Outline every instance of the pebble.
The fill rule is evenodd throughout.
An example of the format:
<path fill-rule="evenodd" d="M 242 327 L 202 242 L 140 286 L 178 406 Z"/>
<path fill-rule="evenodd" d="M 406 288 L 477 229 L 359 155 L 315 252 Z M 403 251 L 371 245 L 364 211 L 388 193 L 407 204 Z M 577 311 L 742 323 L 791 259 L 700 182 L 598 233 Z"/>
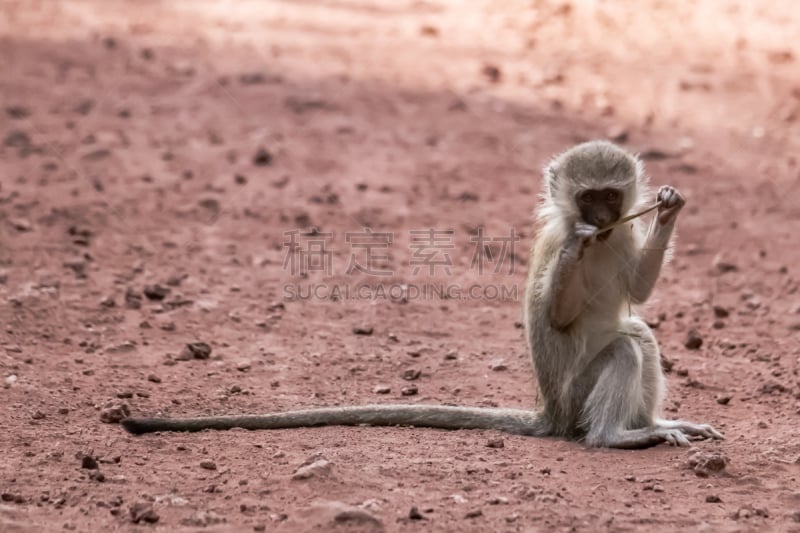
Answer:
<path fill-rule="evenodd" d="M 695 329 L 691 329 L 687 334 L 687 336 L 684 342 L 684 346 L 688 349 L 692 350 L 696 350 L 700 348 L 703 343 L 703 339 L 699 332 Z"/>
<path fill-rule="evenodd" d="M 724 454 L 720 452 L 709 452 L 698 450 L 691 451 L 688 461 L 688 465 L 695 473 L 698 477 L 707 477 L 712 473 L 717 473 L 723 471 L 729 462 L 729 458 Z"/>
<path fill-rule="evenodd" d="M 21 218 L 14 218 L 9 220 L 9 222 L 13 229 L 19 232 L 27 232 L 32 230 L 32 224 L 28 220 Z"/>
<path fill-rule="evenodd" d="M 415 380 L 419 378 L 421 374 L 421 370 L 417 369 L 406 369 L 402 374 L 402 379 L 409 381 Z"/>
<path fill-rule="evenodd" d="M 470 519 L 479 517 L 483 515 L 483 513 L 481 509 L 478 509 L 467 512 L 465 515 L 465 518 Z"/>
<path fill-rule="evenodd" d="M 319 458 L 308 464 L 301 465 L 295 472 L 292 477 L 293 480 L 303 480 L 318 477 L 325 477 L 331 473 L 332 465 L 329 461 Z"/>
<path fill-rule="evenodd" d="M 412 396 L 417 394 L 418 392 L 418 388 L 416 385 L 412 384 L 401 388 L 401 395 L 404 396 Z"/>
<path fill-rule="evenodd" d="M 271 153 L 261 146 L 257 151 L 253 158 L 253 164 L 256 166 L 267 166 L 272 163 L 273 157 Z"/>
<path fill-rule="evenodd" d="M 491 362 L 490 361 L 489 368 L 493 371 L 504 371 L 508 369 L 508 367 L 506 363 L 502 360 L 498 359 Z"/>
<path fill-rule="evenodd" d="M 158 522 L 160 518 L 153 508 L 152 504 L 145 502 L 137 502 L 130 507 L 130 514 L 131 520 L 135 525 L 141 522 L 154 523 Z"/>
<path fill-rule="evenodd" d="M 100 413 L 100 420 L 105 423 L 119 423 L 122 419 L 127 418 L 130 414 L 130 409 L 126 403 L 122 402 L 111 401 L 104 406 Z"/>
<path fill-rule="evenodd" d="M 162 381 L 162 379 L 158 376 L 154 374 L 150 374 L 147 376 L 147 380 L 154 383 L 161 383 Z"/>
<path fill-rule="evenodd" d="M 95 457 L 88 455 L 82 455 L 81 460 L 81 468 L 95 470 L 99 469 L 99 465 Z"/>
<path fill-rule="evenodd" d="M 713 308 L 714 316 L 717 318 L 727 318 L 730 314 L 728 310 L 724 307 L 720 305 L 714 305 Z"/>
<path fill-rule="evenodd" d="M 502 79 L 502 72 L 499 67 L 491 64 L 487 64 L 482 67 L 481 73 L 486 77 L 489 82 L 494 83 L 499 83 Z"/>
<path fill-rule="evenodd" d="M 706 503 L 720 503 L 721 499 L 716 495 L 707 495 L 705 499 Z"/>
<path fill-rule="evenodd" d="M 721 405 L 728 405 L 732 397 L 729 395 L 721 395 L 716 397 L 716 402 Z"/>
<path fill-rule="evenodd" d="M 493 439 L 489 439 L 486 444 L 487 447 L 492 448 L 504 448 L 504 439 L 502 438 L 497 438 Z"/>
<path fill-rule="evenodd" d="M 731 262 L 724 260 L 719 254 L 713 261 L 713 265 L 719 273 L 723 273 L 734 272 L 738 270 L 738 266 Z"/>
<path fill-rule="evenodd" d="M 180 523 L 185 526 L 202 528 L 210 526 L 224 523 L 227 521 L 225 517 L 213 511 L 199 511 L 192 516 L 181 520 Z"/>
<path fill-rule="evenodd" d="M 412 520 L 423 520 L 425 519 L 424 515 L 421 514 L 417 506 L 412 506 L 408 514 L 408 518 Z"/>
<path fill-rule="evenodd" d="M 387 394 L 391 392 L 391 387 L 387 385 L 381 385 L 376 385 L 373 390 L 374 393 L 379 394 Z"/>
<path fill-rule="evenodd" d="M 210 460 L 205 460 L 200 462 L 200 467 L 207 470 L 215 470 L 218 468 L 217 467 L 216 463 Z"/>
<path fill-rule="evenodd" d="M 246 372 L 250 370 L 251 368 L 251 363 L 248 361 L 242 361 L 238 363 L 236 367 L 238 371 L 242 372 Z"/>
<path fill-rule="evenodd" d="M 164 299 L 170 292 L 170 288 L 156 284 L 154 285 L 149 285 L 145 286 L 143 290 L 143 294 L 149 299 L 155 301 L 160 301 Z"/>
<path fill-rule="evenodd" d="M 180 360 L 201 359 L 199 360 L 209 359 L 212 352 L 212 349 L 210 345 L 204 342 L 195 342 L 186 344 L 176 359 Z"/>
<path fill-rule="evenodd" d="M 373 327 L 369 326 L 360 326 L 352 328 L 353 333 L 357 335 L 363 335 L 368 336 L 373 334 Z"/>

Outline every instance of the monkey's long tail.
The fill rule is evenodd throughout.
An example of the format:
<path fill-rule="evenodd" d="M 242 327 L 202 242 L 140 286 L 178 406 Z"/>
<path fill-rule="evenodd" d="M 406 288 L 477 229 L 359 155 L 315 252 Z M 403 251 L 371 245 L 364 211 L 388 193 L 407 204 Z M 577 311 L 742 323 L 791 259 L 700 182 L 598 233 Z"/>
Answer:
<path fill-rule="evenodd" d="M 208 429 L 223 430 L 238 428 L 253 430 L 342 425 L 401 426 L 427 427 L 453 430 L 460 429 L 495 429 L 514 434 L 543 437 L 549 434 L 548 425 L 541 414 L 534 411 L 510 409 L 406 404 L 387 404 L 343 407 L 316 408 L 256 415 L 217 416 L 189 418 L 129 418 L 122 420 L 121 424 L 129 433 L 136 434 L 161 431 L 183 431 L 194 432 Z"/>

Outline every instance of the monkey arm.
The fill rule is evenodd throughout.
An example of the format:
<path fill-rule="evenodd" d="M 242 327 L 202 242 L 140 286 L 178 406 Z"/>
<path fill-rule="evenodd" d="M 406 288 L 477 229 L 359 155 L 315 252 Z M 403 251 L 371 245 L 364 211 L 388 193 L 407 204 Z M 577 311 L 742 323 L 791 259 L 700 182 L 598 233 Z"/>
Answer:
<path fill-rule="evenodd" d="M 629 289 L 630 297 L 634 303 L 643 303 L 649 298 L 661 271 L 666 251 L 669 246 L 674 227 L 675 218 L 663 225 L 656 217 L 651 224 L 646 241 L 640 251 L 637 262 L 634 266 L 630 281 Z"/>
<path fill-rule="evenodd" d="M 550 310 L 550 316 L 552 324 L 555 328 L 561 330 L 566 329 L 578 316 L 584 307 L 584 289 L 580 273 L 580 265 L 582 257 L 582 243 L 571 243 L 562 250 L 557 261 L 554 279 L 555 289 L 553 293 L 553 298 Z"/>

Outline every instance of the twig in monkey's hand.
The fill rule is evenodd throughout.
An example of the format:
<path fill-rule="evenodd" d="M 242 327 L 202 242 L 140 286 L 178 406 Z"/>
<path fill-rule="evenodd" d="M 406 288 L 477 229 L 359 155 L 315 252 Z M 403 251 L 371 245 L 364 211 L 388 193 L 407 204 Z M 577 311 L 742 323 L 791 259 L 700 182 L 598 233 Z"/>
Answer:
<path fill-rule="evenodd" d="M 599 229 L 597 233 L 602 233 L 609 230 L 626 223 L 634 219 L 644 215 L 651 211 L 660 207 L 663 203 L 662 201 L 658 201 L 653 205 L 639 212 L 629 215 L 618 220 Z"/>

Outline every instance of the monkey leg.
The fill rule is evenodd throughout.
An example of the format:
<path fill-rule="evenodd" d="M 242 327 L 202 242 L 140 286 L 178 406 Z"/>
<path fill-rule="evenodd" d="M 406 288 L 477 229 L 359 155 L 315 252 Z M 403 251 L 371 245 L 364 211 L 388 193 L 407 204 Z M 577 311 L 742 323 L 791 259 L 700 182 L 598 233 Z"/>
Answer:
<path fill-rule="evenodd" d="M 659 368 L 653 368 L 651 360 L 645 361 L 645 351 L 649 357 L 658 351 L 651 333 L 647 339 L 636 335 L 644 333 L 639 324 L 625 324 L 622 334 L 602 349 L 586 371 L 585 378 L 594 380 L 592 389 L 585 401 L 582 416 L 582 425 L 586 430 L 586 443 L 590 446 L 620 448 L 645 448 L 665 442 L 675 445 L 686 446 L 690 444 L 686 434 L 679 429 L 661 426 L 655 423 L 654 413 L 663 392 L 663 376 Z"/>
<path fill-rule="evenodd" d="M 643 358 L 642 375 L 643 401 L 643 410 L 640 414 L 639 424 L 643 426 L 655 425 L 661 428 L 678 430 L 688 436 L 705 438 L 724 439 L 723 435 L 707 424 L 699 424 L 681 420 L 666 420 L 660 417 L 660 409 L 666 387 L 662 369 L 660 353 L 656 340 L 649 327 L 638 316 L 625 321 L 625 332 L 639 343 Z"/>

